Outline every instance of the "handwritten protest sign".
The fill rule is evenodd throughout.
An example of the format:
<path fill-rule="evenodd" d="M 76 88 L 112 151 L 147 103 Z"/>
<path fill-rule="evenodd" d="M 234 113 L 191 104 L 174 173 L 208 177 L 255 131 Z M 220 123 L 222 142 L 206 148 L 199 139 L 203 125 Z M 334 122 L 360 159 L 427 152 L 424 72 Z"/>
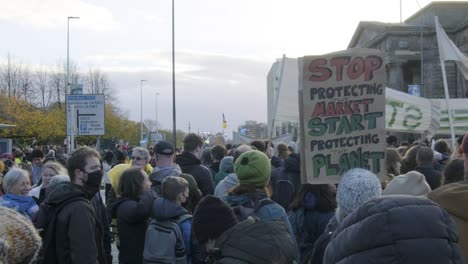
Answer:
<path fill-rule="evenodd" d="M 386 145 L 385 126 L 385 71 L 382 53 L 378 50 L 366 49 L 351 49 L 346 51 L 319 56 L 306 56 L 299 60 L 300 84 L 299 102 L 300 108 L 302 153 L 301 158 L 303 182 L 320 184 L 325 183 L 339 183 L 340 176 L 348 170 L 356 167 L 368 169 L 383 177 L 385 166 L 385 149 Z"/>

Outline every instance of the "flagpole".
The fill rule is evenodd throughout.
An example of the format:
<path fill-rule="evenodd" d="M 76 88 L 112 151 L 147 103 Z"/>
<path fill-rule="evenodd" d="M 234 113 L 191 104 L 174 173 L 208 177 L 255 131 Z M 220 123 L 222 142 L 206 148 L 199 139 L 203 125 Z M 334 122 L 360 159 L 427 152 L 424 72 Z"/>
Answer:
<path fill-rule="evenodd" d="M 454 150 L 456 149 L 455 142 L 456 142 L 455 137 L 455 133 L 453 125 L 453 121 L 452 112 L 449 99 L 449 94 L 448 90 L 446 73 L 445 68 L 445 63 L 442 58 L 440 59 L 441 63 L 442 72 L 444 88 L 445 95 L 445 99 L 448 113 L 449 119 L 449 124 L 450 128 L 452 145 L 452 149 Z"/>
<path fill-rule="evenodd" d="M 440 34 L 438 28 L 439 27 L 443 30 L 443 29 L 440 24 L 437 16 L 435 16 L 435 23 L 439 49 L 439 56 L 441 65 L 443 81 L 444 86 L 445 98 L 447 109 L 449 120 L 449 124 L 451 135 L 452 150 L 456 150 L 455 139 L 455 133 L 453 123 L 453 119 L 452 112 L 449 99 L 449 96 L 447 80 L 445 66 L 445 57 L 446 56 L 441 53 L 441 43 L 439 42 Z"/>

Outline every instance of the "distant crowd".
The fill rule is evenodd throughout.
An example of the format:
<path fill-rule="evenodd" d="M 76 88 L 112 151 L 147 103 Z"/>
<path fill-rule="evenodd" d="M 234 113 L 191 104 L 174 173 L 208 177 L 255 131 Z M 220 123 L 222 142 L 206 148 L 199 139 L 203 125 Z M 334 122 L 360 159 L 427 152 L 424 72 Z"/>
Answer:
<path fill-rule="evenodd" d="M 87 264 L 136 263 L 239 264 L 302 263 L 306 264 L 357 263 L 464 263 L 468 256 L 468 136 L 460 136 L 454 150 L 445 140 L 408 142 L 399 142 L 395 136 L 387 136 L 386 175 L 380 178 L 370 171 L 359 168 L 348 170 L 337 184 L 305 184 L 301 174 L 300 144 L 293 142 L 274 144 L 269 141 L 256 140 L 245 144 L 208 146 L 200 136 L 192 133 L 184 138 L 182 151 L 178 151 L 168 141 L 160 141 L 148 148 L 119 146 L 116 150 L 99 152 L 91 147 L 83 146 L 68 154 L 61 147 L 15 148 L 13 152 L 0 154 L 0 263 L 66 263 Z M 118 255 L 113 255 L 112 244 L 118 249 Z"/>

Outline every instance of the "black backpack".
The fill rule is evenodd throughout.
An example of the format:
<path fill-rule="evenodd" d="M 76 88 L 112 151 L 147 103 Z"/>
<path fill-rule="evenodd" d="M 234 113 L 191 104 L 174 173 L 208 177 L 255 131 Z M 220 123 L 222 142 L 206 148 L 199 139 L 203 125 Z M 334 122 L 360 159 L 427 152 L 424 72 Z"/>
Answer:
<path fill-rule="evenodd" d="M 239 222 L 242 221 L 246 220 L 249 216 L 255 219 L 259 219 L 257 215 L 257 213 L 263 206 L 271 204 L 274 204 L 275 202 L 268 198 L 263 198 L 265 199 L 250 199 L 246 202 L 243 203 L 239 205 L 233 206 L 233 209 L 236 216 Z"/>
<path fill-rule="evenodd" d="M 244 263 L 267 264 L 290 264 L 294 263 L 295 255 L 295 249 L 293 241 L 284 222 L 271 220 L 269 221 L 261 221 L 250 218 L 238 224 L 224 232 L 216 241 L 214 247 L 208 250 L 207 263 Z"/>
<path fill-rule="evenodd" d="M 54 264 L 58 263 L 56 256 L 57 255 L 56 248 L 56 233 L 55 229 L 58 215 L 62 210 L 64 208 L 69 204 L 76 201 L 84 201 L 91 207 L 90 201 L 80 195 L 79 197 L 75 197 L 56 205 L 54 204 L 45 204 L 46 207 L 42 210 L 47 210 L 47 225 L 39 232 L 42 238 L 43 244 L 36 261 L 37 264 Z"/>

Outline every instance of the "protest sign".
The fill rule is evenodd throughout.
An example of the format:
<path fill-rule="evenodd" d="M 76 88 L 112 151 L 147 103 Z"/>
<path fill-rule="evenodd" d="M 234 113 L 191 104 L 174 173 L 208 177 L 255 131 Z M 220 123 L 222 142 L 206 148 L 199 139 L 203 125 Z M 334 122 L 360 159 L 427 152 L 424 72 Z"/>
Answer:
<path fill-rule="evenodd" d="M 301 159 L 303 167 L 302 174 L 303 182 L 320 184 L 329 183 L 337 183 L 343 173 L 352 168 L 361 168 L 368 169 L 380 176 L 384 176 L 385 166 L 385 149 L 386 145 L 385 126 L 385 74 L 383 56 L 380 50 L 364 49 L 351 49 L 345 51 L 319 56 L 306 56 L 299 60 L 299 75 L 300 88 L 299 97 L 301 128 Z"/>

